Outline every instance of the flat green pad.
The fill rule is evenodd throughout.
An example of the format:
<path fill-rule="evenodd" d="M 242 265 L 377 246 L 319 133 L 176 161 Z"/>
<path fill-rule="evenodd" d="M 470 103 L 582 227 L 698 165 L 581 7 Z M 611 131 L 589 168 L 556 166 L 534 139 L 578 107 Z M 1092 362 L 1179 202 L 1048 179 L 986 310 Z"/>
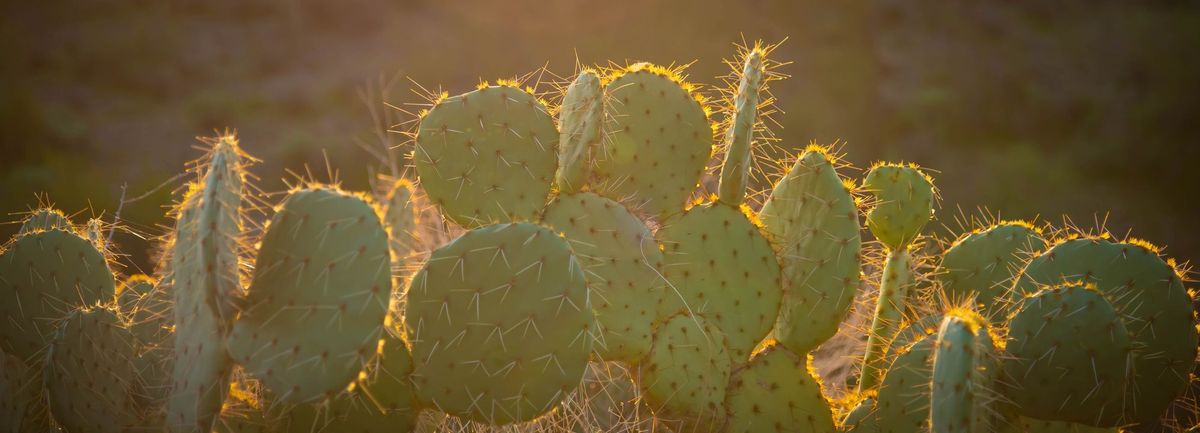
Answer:
<path fill-rule="evenodd" d="M 597 430 L 602 431 L 625 431 L 621 429 L 637 428 L 648 425 L 651 421 L 640 400 L 637 386 L 634 382 L 628 366 L 621 362 L 590 362 L 583 383 L 577 395 L 584 405 L 585 412 L 579 416 L 580 422 L 573 427 L 574 433 L 592 433 Z"/>
<path fill-rule="evenodd" d="M 24 360 L 30 360 L 44 348 L 53 334 L 55 323 L 76 308 L 114 300 L 114 279 L 104 257 L 92 243 L 70 231 L 54 229 L 46 231 L 38 231 L 16 238 L 0 256 L 0 350 Z"/>
<path fill-rule="evenodd" d="M 728 417 L 723 402 L 731 375 L 732 363 L 726 348 L 726 340 L 722 331 L 702 316 L 680 314 L 672 317 L 657 328 L 650 354 L 641 362 L 641 374 L 638 381 L 644 399 L 655 413 L 656 418 L 674 431 L 691 432 L 718 432 Z"/>
<path fill-rule="evenodd" d="M 135 406 L 135 395 L 139 392 L 133 360 L 135 353 L 134 338 L 115 312 L 101 307 L 88 311 L 76 311 L 63 320 L 48 352 L 45 370 L 45 382 L 49 404 L 55 420 L 66 430 L 74 433 L 101 432 L 121 433 L 138 422 L 140 411 Z"/>
<path fill-rule="evenodd" d="M 880 386 L 876 405 L 875 418 L 879 433 L 927 433 L 929 429 L 930 395 L 930 383 L 932 376 L 932 367 L 933 351 L 936 335 L 925 338 L 907 347 L 899 349 Z"/>
<path fill-rule="evenodd" d="M 663 256 L 652 233 L 642 222 L 619 203 L 592 193 L 585 192 L 558 197 L 546 207 L 544 223 L 563 234 L 570 243 L 586 274 L 600 335 L 596 350 L 601 359 L 635 361 L 649 352 L 654 324 L 666 316 L 667 285 L 661 274 Z"/>
<path fill-rule="evenodd" d="M 486 87 L 464 94 L 443 99 L 422 117 L 417 134 L 414 158 L 421 185 L 433 202 L 441 207 L 446 217 L 467 228 L 474 228 L 493 223 L 532 220 L 545 203 L 557 168 L 557 150 L 559 135 L 552 118 L 543 104 L 534 96 L 518 88 L 503 85 Z"/>
<path fill-rule="evenodd" d="M 603 138 L 602 127 L 605 120 L 603 89 L 601 79 L 594 71 L 585 70 L 580 72 L 564 93 L 561 105 L 559 109 L 560 145 L 558 160 L 559 169 L 557 173 L 555 183 L 560 193 L 573 194 L 579 192 L 589 179 L 592 166 L 592 154 Z"/>
<path fill-rule="evenodd" d="M 804 153 L 783 179 L 778 182 L 759 213 L 764 229 L 781 248 L 779 256 L 787 286 L 775 331 L 775 338 L 795 353 L 808 353 L 833 336 L 851 308 L 860 283 L 861 259 L 861 229 L 858 210 L 852 196 L 839 177 L 825 152 L 811 150 Z"/>
<path fill-rule="evenodd" d="M 1131 347 L 1129 332 L 1113 306 L 1101 292 L 1078 285 L 1044 289 L 1022 300 L 1018 311 L 1010 320 L 1010 339 L 1007 349 L 1011 357 L 1005 361 L 1006 375 L 1015 388 L 1008 396 L 1020 409 L 1023 415 L 1044 419 L 1079 422 L 1099 426 L 1114 426 L 1120 422 Z"/>
<path fill-rule="evenodd" d="M 807 433 L 832 433 L 836 431 L 830 406 L 821 391 L 821 384 L 809 368 L 806 357 L 798 356 L 780 345 L 772 345 L 754 355 L 748 364 L 734 372 L 726 402 L 729 418 L 725 432 L 732 433 L 776 432 Z"/>
<path fill-rule="evenodd" d="M 292 192 L 272 219 L 261 242 L 245 310 L 235 324 L 228 341 L 230 355 L 252 375 L 275 393 L 281 401 L 297 403 L 312 402 L 334 395 L 350 384 L 374 354 L 383 331 L 391 294 L 390 258 L 386 233 L 374 208 L 358 196 L 323 187 Z"/>
<path fill-rule="evenodd" d="M 394 184 L 386 196 L 384 212 L 384 223 L 387 229 L 392 256 L 398 267 L 403 268 L 404 263 L 422 250 L 419 228 L 421 210 L 414 185 L 408 179 L 401 179 Z"/>
<path fill-rule="evenodd" d="M 863 182 L 862 189 L 875 195 L 876 200 L 875 205 L 866 212 L 867 225 L 876 238 L 890 249 L 895 250 L 905 247 L 916 239 L 933 215 L 933 187 L 930 178 L 913 166 L 905 165 L 885 164 L 872 167 Z"/>
<path fill-rule="evenodd" d="M 960 237 L 943 255 L 936 275 L 946 296 L 954 303 L 973 298 L 984 316 L 995 322 L 1004 319 L 1003 307 L 1014 278 L 1031 258 L 1046 248 L 1046 242 L 1036 231 L 1026 224 L 1018 223 L 1001 223 Z"/>
<path fill-rule="evenodd" d="M 728 337 L 729 351 L 735 362 L 744 362 L 775 324 L 782 300 L 781 269 L 774 250 L 759 230 L 740 209 L 716 203 L 696 207 L 666 222 L 657 234 L 665 246 L 665 275 L 692 312 L 705 315 Z"/>
<path fill-rule="evenodd" d="M 567 241 L 542 226 L 526 223 L 493 225 L 473 230 L 433 252 L 423 269 L 415 275 L 409 289 L 405 321 L 415 363 L 413 380 L 420 403 L 459 417 L 497 425 L 530 420 L 550 410 L 580 384 L 592 347 L 594 321 L 584 274 Z"/>
<path fill-rule="evenodd" d="M 43 393 L 43 378 L 39 371 L 32 370 L 20 359 L 15 356 L 0 352 L 0 432 L 5 433 L 40 432 L 49 430 L 49 419 Z"/>
<path fill-rule="evenodd" d="M 51 208 L 41 208 L 34 211 L 24 219 L 21 226 L 18 231 L 17 236 L 20 236 L 41 231 L 58 230 L 70 231 L 72 228 L 71 222 L 60 210 Z"/>
<path fill-rule="evenodd" d="M 1192 302 L 1174 268 L 1142 243 L 1115 243 L 1105 239 L 1081 238 L 1060 243 L 1032 260 L 1016 283 L 1014 291 L 1018 295 L 1031 293 L 1041 285 L 1054 285 L 1065 281 L 1078 280 L 1096 284 L 1096 288 L 1113 304 L 1119 316 L 1123 317 L 1132 336 L 1134 376 L 1127 389 L 1125 400 L 1135 402 L 1124 406 L 1127 422 L 1156 420 L 1187 387 L 1196 359 L 1198 338 Z"/>
<path fill-rule="evenodd" d="M 595 173 L 601 181 L 597 187 L 604 195 L 622 198 L 632 209 L 661 218 L 680 212 L 695 190 L 713 150 L 713 131 L 705 110 L 693 94 L 683 88 L 680 83 L 655 67 L 646 64 L 634 65 L 607 84 L 609 122 L 605 124 L 605 140 L 596 155 Z"/>
<path fill-rule="evenodd" d="M 1000 423 L 995 402 L 1001 399 L 995 393 L 999 377 L 996 348 L 985 319 L 972 310 L 956 309 L 947 313 L 940 327 L 935 345 L 930 390 L 931 395 L 930 428 L 933 433 L 989 433 L 998 430 L 994 427 Z"/>

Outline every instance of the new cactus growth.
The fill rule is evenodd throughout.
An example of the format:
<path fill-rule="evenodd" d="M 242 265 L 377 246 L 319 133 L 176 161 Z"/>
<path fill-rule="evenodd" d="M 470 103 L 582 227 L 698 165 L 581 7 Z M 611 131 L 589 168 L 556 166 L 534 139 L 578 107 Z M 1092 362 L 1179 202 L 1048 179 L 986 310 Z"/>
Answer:
<path fill-rule="evenodd" d="M 729 418 L 725 433 L 747 433 L 767 431 L 789 432 L 832 433 L 836 431 L 830 406 L 823 394 L 821 384 L 808 364 L 807 356 L 798 355 L 775 343 L 755 354 L 749 363 L 734 372 L 726 401 Z"/>
<path fill-rule="evenodd" d="M 720 431 L 727 417 L 723 401 L 732 370 L 731 358 L 727 352 L 725 336 L 717 326 L 713 326 L 705 317 L 699 315 L 679 314 L 668 319 L 656 330 L 651 351 L 642 362 L 638 381 L 643 397 L 659 420 L 674 431 L 699 433 Z"/>
<path fill-rule="evenodd" d="M 414 160 L 421 184 L 432 201 L 441 207 L 446 217 L 466 228 L 475 228 L 494 223 L 532 220 L 545 203 L 557 166 L 556 154 L 559 134 L 545 105 L 537 97 L 506 82 L 496 86 L 484 86 L 473 92 L 440 99 L 421 119 L 415 141 Z"/>
<path fill-rule="evenodd" d="M 73 312 L 62 321 L 47 354 L 45 376 L 45 383 L 49 405 L 54 418 L 66 431 L 74 433 L 99 432 L 123 433 L 139 421 L 141 412 L 134 397 L 139 394 L 136 371 L 133 361 L 136 351 L 134 338 L 116 313 L 105 308 Z"/>
<path fill-rule="evenodd" d="M 543 227 L 526 222 L 483 227 L 469 232 L 433 252 L 423 268 L 414 276 L 409 288 L 405 322 L 415 364 L 413 378 L 418 400 L 424 405 L 470 420 L 500 425 L 529 420 L 548 412 L 581 382 L 592 347 L 594 322 L 583 272 L 567 241 Z"/>
<path fill-rule="evenodd" d="M 71 231 L 72 226 L 69 220 L 62 211 L 49 207 L 41 207 L 30 213 L 22 222 L 21 226 L 18 231 L 17 236 L 21 236 L 27 234 L 40 231 L 57 230 Z"/>
<path fill-rule="evenodd" d="M 738 207 L 742 204 L 749 181 L 752 145 L 755 127 L 758 120 L 758 111 L 762 86 L 767 78 L 764 61 L 765 51 L 757 47 L 746 54 L 742 72 L 731 109 L 733 116 L 725 137 L 727 149 L 724 161 L 721 168 L 718 200 L 726 205 Z"/>
<path fill-rule="evenodd" d="M 1039 229 L 1024 221 L 1003 221 L 986 228 L 963 235 L 944 252 L 936 276 L 946 297 L 956 303 L 971 300 L 980 307 L 983 315 L 993 321 L 1005 319 L 1003 309 L 1007 301 L 1007 291 L 1011 288 L 1013 279 L 1028 260 L 1045 249 L 1046 244 Z"/>
<path fill-rule="evenodd" d="M 946 314 L 939 329 L 934 351 L 930 395 L 930 429 L 932 433 L 991 433 L 999 423 L 995 404 L 1000 398 L 996 391 L 999 375 L 995 344 L 988 328 L 988 321 L 973 311 L 955 308 Z"/>
<path fill-rule="evenodd" d="M 404 261 L 423 249 L 418 233 L 421 222 L 421 204 L 416 193 L 415 185 L 407 179 L 396 180 L 387 194 L 384 203 L 384 222 L 388 232 L 388 238 L 392 257 L 398 265 L 402 265 Z"/>
<path fill-rule="evenodd" d="M 605 118 L 604 105 L 605 95 L 600 76 L 594 70 L 582 70 L 568 87 L 559 110 L 560 145 L 558 167 L 555 183 L 560 193 L 565 194 L 578 193 L 587 182 L 591 170 L 593 149 L 600 145 Z"/>

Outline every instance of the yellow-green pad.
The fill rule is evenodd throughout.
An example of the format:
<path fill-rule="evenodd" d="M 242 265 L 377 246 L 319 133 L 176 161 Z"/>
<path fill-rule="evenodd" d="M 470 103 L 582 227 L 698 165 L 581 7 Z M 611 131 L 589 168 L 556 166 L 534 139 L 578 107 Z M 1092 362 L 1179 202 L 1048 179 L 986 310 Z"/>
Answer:
<path fill-rule="evenodd" d="M 930 427 L 932 433 L 992 433 L 1000 422 L 996 402 L 1001 399 L 996 393 L 999 376 L 995 343 L 989 331 L 986 319 L 971 310 L 955 309 L 947 313 L 940 327 L 935 345 L 931 386 Z"/>
<path fill-rule="evenodd" d="M 503 85 L 486 87 L 468 93 L 442 99 L 422 117 L 416 139 L 414 159 L 420 182 L 432 202 L 440 206 L 447 218 L 467 228 L 480 227 L 491 223 L 532 220 L 544 204 L 556 172 L 559 134 L 547 109 L 536 97 L 516 87 Z"/>
<path fill-rule="evenodd" d="M 16 238 L 0 256 L 0 350 L 24 360 L 30 360 L 44 348 L 53 334 L 55 323 L 76 308 L 114 301 L 114 278 L 103 255 L 92 243 L 70 231 L 53 229 L 44 231 L 36 231 Z"/>
<path fill-rule="evenodd" d="M 607 84 L 609 122 L 605 124 L 605 140 L 596 155 L 595 173 L 601 181 L 597 188 L 605 195 L 622 198 L 635 210 L 661 218 L 680 212 L 695 189 L 713 150 L 713 132 L 705 110 L 694 94 L 682 87 L 680 82 L 661 68 L 647 64 L 638 64 L 631 67 Z"/>
<path fill-rule="evenodd" d="M 292 192 L 272 219 L 261 242 L 245 310 L 235 324 L 228 341 L 230 355 L 249 373 L 274 392 L 280 401 L 296 403 L 312 402 L 335 395 L 351 383 L 373 355 L 383 331 L 391 295 L 390 258 L 386 233 L 374 208 L 361 197 L 326 187 L 316 187 Z"/>
<path fill-rule="evenodd" d="M 914 166 L 893 164 L 883 164 L 874 166 L 869 172 L 863 182 L 862 188 L 875 196 L 874 206 L 866 212 L 867 225 L 876 238 L 890 249 L 895 250 L 905 247 L 914 241 L 931 218 L 933 213 L 933 188 L 931 179 Z"/>
<path fill-rule="evenodd" d="M 947 298 L 956 303 L 971 299 L 981 308 L 981 314 L 994 322 L 1004 319 L 1003 309 L 1014 278 L 1031 258 L 1046 248 L 1046 243 L 1036 230 L 1027 224 L 1018 222 L 1005 222 L 963 235 L 944 252 L 936 275 Z"/>
<path fill-rule="evenodd" d="M 76 311 L 62 321 L 47 354 L 45 377 L 46 393 L 54 419 L 67 431 L 75 433 L 102 432 L 122 433 L 139 421 L 140 413 L 135 404 L 135 395 L 139 392 L 133 360 L 135 353 L 134 338 L 115 312 L 104 308 L 97 308 L 89 311 Z"/>
<path fill-rule="evenodd" d="M 852 196 L 836 172 L 828 154 L 822 149 L 806 151 L 785 176 L 776 185 L 759 213 L 764 229 L 781 248 L 779 257 L 787 284 L 775 330 L 775 338 L 795 353 L 808 353 L 833 336 L 848 313 L 859 288 L 861 265 L 861 229 L 858 210 Z"/>
<path fill-rule="evenodd" d="M 806 358 L 797 355 L 780 345 L 772 345 L 755 354 L 749 363 L 734 372 L 726 402 L 729 418 L 725 432 L 730 433 L 780 432 L 801 433 L 832 433 L 836 431 L 830 406 L 823 394 L 819 380 L 809 366 Z"/>
<path fill-rule="evenodd" d="M 730 356 L 737 362 L 744 362 L 775 324 L 782 297 L 781 269 L 774 250 L 762 233 L 739 208 L 714 203 L 695 207 L 665 223 L 658 234 L 665 247 L 665 273 L 674 290 L 670 292 L 668 302 L 678 302 L 670 297 L 681 297 L 690 311 L 704 315 L 727 336 Z"/>
<path fill-rule="evenodd" d="M 566 90 L 559 112 L 560 141 L 559 166 L 555 183 L 560 193 L 575 194 L 588 182 L 592 165 L 592 154 L 603 138 L 602 127 L 605 120 L 604 103 L 605 97 L 600 77 L 593 71 L 585 70 L 579 73 L 575 79 Z"/>
<path fill-rule="evenodd" d="M 911 345 L 899 349 L 880 385 L 875 412 L 876 424 L 880 433 L 929 433 L 930 386 L 933 351 L 936 336 L 929 336 Z"/>
<path fill-rule="evenodd" d="M 567 241 L 543 226 L 526 223 L 487 226 L 469 232 L 433 252 L 423 269 L 416 274 L 409 288 L 405 321 L 415 363 L 413 379 L 418 399 L 423 405 L 463 418 L 498 425 L 529 420 L 546 413 L 580 384 L 592 347 L 594 324 L 584 274 Z"/>
<path fill-rule="evenodd" d="M 654 412 L 659 421 L 669 426 L 674 431 L 703 433 L 720 431 L 727 418 L 724 401 L 733 365 L 726 348 L 725 334 L 705 318 L 698 315 L 678 314 L 667 320 L 656 330 L 651 352 L 641 363 L 639 382 L 643 397 Z"/>
<path fill-rule="evenodd" d="M 667 285 L 660 273 L 663 265 L 663 255 L 652 233 L 642 222 L 619 203 L 592 193 L 585 192 L 557 197 L 544 212 L 544 222 L 551 228 L 561 233 L 571 244 L 586 274 L 598 328 L 597 354 L 604 360 L 623 360 L 632 362 L 644 356 L 649 351 L 654 324 L 670 313 L 666 308 Z"/>

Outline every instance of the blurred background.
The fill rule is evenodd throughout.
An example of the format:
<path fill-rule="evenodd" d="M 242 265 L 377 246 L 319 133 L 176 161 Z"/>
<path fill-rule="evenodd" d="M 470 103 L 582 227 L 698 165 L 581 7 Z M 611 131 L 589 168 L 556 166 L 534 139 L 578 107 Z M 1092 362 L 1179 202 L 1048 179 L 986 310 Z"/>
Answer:
<path fill-rule="evenodd" d="M 1086 228 L 1103 219 L 1115 234 L 1132 233 L 1168 247 L 1167 253 L 1183 261 L 1200 259 L 1195 164 L 1200 155 L 1200 3 L 1184 1 L 941 2 L 888 0 L 827 2 L 778 0 L 657 2 L 642 0 L 580 1 L 447 1 L 369 2 L 364 0 L 162 1 L 95 1 L 79 2 L 6 2 L 0 10 L 0 212 L 11 222 L 39 203 L 35 191 L 75 216 L 76 224 L 101 213 L 110 222 L 125 184 L 130 198 L 150 192 L 182 171 L 186 162 L 199 156 L 197 137 L 236 127 L 246 151 L 265 161 L 252 169 L 262 190 L 280 191 L 286 168 L 302 173 L 306 163 L 325 181 L 325 155 L 347 188 L 367 190 L 377 160 L 357 142 L 379 143 L 370 112 L 358 93 L 366 84 L 399 77 L 397 84 L 370 104 L 422 102 L 409 80 L 461 94 L 481 80 L 520 75 L 545 65 L 558 75 L 571 75 L 577 63 L 648 61 L 663 64 L 696 62 L 686 70 L 692 81 L 719 86 L 735 42 L 789 39 L 774 53 L 791 79 L 773 84 L 784 147 L 841 141 L 850 161 L 862 168 L 879 159 L 912 161 L 933 169 L 943 196 L 939 222 L 957 228 L 952 216 L 984 206 L 1006 218 L 1036 218 L 1058 222 L 1063 214 Z M 142 234 L 161 234 L 176 181 L 123 209 L 122 222 Z M 149 243 L 123 232 L 116 237 L 133 268 L 147 270 Z M 7 239 L 18 227 L 4 223 L 0 238 Z"/>

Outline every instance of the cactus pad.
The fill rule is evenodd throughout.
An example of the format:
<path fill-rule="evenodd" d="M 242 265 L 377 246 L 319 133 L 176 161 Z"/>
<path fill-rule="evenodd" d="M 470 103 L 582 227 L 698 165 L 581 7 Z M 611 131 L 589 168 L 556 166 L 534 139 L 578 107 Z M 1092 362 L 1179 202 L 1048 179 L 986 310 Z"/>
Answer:
<path fill-rule="evenodd" d="M 17 357 L 0 351 L 0 432 L 7 433 L 41 432 L 49 430 L 49 420 L 45 400 L 42 394 L 43 382 L 41 373 L 32 369 Z"/>
<path fill-rule="evenodd" d="M 361 197 L 327 187 L 313 187 L 292 192 L 271 220 L 262 240 L 246 305 L 229 338 L 229 353 L 249 373 L 274 392 L 281 401 L 298 403 L 311 402 L 334 395 L 351 383 L 374 353 L 383 330 L 391 295 L 390 258 L 386 233 L 374 208 Z"/>
<path fill-rule="evenodd" d="M 581 71 L 566 90 L 559 113 L 560 134 L 559 169 L 557 173 L 555 183 L 561 194 L 575 194 L 586 184 L 590 174 L 593 150 L 600 144 L 602 137 L 602 127 L 605 120 L 604 103 L 604 95 L 600 77 L 592 70 Z"/>
<path fill-rule="evenodd" d="M 885 164 L 877 164 L 868 173 L 861 188 L 875 196 L 875 204 L 866 213 L 867 226 L 875 236 L 879 240 L 890 249 L 895 250 L 905 247 L 916 239 L 933 215 L 934 189 L 930 178 L 913 165 Z"/>
<path fill-rule="evenodd" d="M 947 298 L 954 303 L 972 299 L 980 306 L 983 315 L 993 321 L 1003 319 L 1002 309 L 1013 280 L 1030 258 L 1046 248 L 1046 243 L 1037 229 L 1025 222 L 1003 222 L 962 236 L 944 253 L 936 275 Z"/>
<path fill-rule="evenodd" d="M 559 196 L 544 212 L 544 223 L 563 234 L 571 244 L 587 277 L 599 332 L 597 352 L 602 359 L 634 361 L 648 353 L 654 324 L 665 316 L 667 286 L 659 273 L 662 266 L 663 256 L 653 235 L 645 225 L 621 204 L 588 192 Z"/>
<path fill-rule="evenodd" d="M 497 425 L 529 420 L 549 411 L 581 382 L 592 346 L 594 320 L 584 274 L 567 241 L 542 226 L 516 222 L 475 229 L 433 252 L 423 269 L 414 276 L 407 295 L 406 327 L 415 363 L 413 381 L 419 402 L 456 416 Z"/>
<path fill-rule="evenodd" d="M 788 281 L 775 331 L 775 339 L 797 354 L 808 353 L 833 336 L 850 309 L 859 287 L 861 263 L 860 251 L 861 241 L 858 211 L 852 196 L 836 172 L 830 155 L 822 148 L 814 148 L 806 151 L 774 189 L 759 213 L 764 229 L 783 248 L 779 256 L 783 266 L 783 276 Z"/>
<path fill-rule="evenodd" d="M 999 376 L 995 344 L 989 331 L 987 320 L 970 310 L 953 310 L 946 314 L 938 333 L 934 351 L 931 386 L 930 426 L 933 433 L 991 433 L 997 423 L 995 402 L 1000 398 L 996 391 Z"/>
<path fill-rule="evenodd" d="M 725 422 L 726 414 L 723 401 L 731 374 L 732 366 L 731 358 L 726 349 L 724 334 L 701 315 L 678 314 L 670 318 L 656 329 L 651 352 L 641 363 L 641 375 L 638 382 L 644 398 L 660 421 L 669 426 L 673 431 L 694 432 L 718 432 Z"/>
<path fill-rule="evenodd" d="M 782 293 L 780 265 L 772 246 L 740 208 L 715 203 L 691 208 L 685 213 L 667 221 L 658 234 L 665 245 L 665 274 L 677 293 L 682 296 L 690 311 L 704 315 L 728 337 L 728 352 L 736 362 L 744 362 L 773 327 L 779 311 Z"/>
<path fill-rule="evenodd" d="M 21 236 L 27 234 L 41 231 L 58 230 L 71 231 L 72 226 L 69 220 L 62 211 L 52 208 L 45 207 L 32 211 L 23 221 L 21 226 L 18 231 L 17 236 Z"/>
<path fill-rule="evenodd" d="M 198 192 L 199 199 L 195 204 L 198 208 L 196 230 L 200 244 L 199 249 L 204 274 L 190 277 L 201 280 L 207 297 L 206 301 L 217 313 L 222 332 L 226 333 L 239 309 L 244 294 L 239 269 L 239 250 L 242 237 L 242 217 L 240 208 L 244 185 L 242 167 L 236 138 L 227 134 L 215 140 L 210 155 L 202 192 Z"/>
<path fill-rule="evenodd" d="M 822 393 L 820 382 L 809 367 L 806 359 L 791 352 L 779 345 L 772 345 L 755 354 L 748 364 L 734 372 L 726 402 L 729 415 L 729 423 L 725 431 L 729 433 L 745 433 L 769 431 L 778 432 L 791 432 L 832 433 L 836 431 L 829 403 Z"/>
<path fill-rule="evenodd" d="M 134 396 L 138 393 L 136 375 L 133 360 L 135 353 L 135 340 L 115 312 L 104 308 L 98 308 L 87 311 L 75 311 L 63 320 L 47 354 L 45 377 L 48 401 L 55 420 L 69 432 L 123 432 L 139 420 L 140 412 L 135 406 Z"/>
<path fill-rule="evenodd" d="M 929 431 L 931 363 L 936 336 L 929 336 L 909 346 L 897 349 L 895 358 L 880 384 L 875 413 L 879 433 L 924 433 Z"/>
<path fill-rule="evenodd" d="M 441 207 L 446 217 L 468 229 L 494 223 L 532 219 L 545 203 L 557 166 L 556 155 L 559 135 L 552 118 L 543 103 L 534 96 L 516 87 L 502 85 L 481 88 L 473 92 L 442 99 L 422 117 L 416 137 L 414 160 L 421 184 L 432 201 Z"/>
<path fill-rule="evenodd" d="M 392 257 L 399 265 L 423 248 L 419 234 L 419 225 L 421 221 L 421 210 L 415 186 L 408 180 L 402 178 L 394 183 L 388 192 L 385 200 L 384 223 L 387 229 Z"/>

